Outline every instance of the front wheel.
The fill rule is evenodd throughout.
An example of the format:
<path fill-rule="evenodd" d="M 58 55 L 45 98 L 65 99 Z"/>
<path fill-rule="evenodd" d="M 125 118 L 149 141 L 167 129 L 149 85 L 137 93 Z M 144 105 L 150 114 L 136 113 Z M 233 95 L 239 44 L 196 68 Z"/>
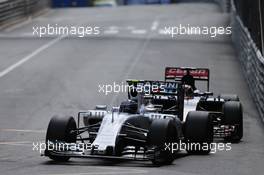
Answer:
<path fill-rule="evenodd" d="M 149 145 L 154 147 L 154 156 L 151 160 L 154 165 L 166 165 L 171 164 L 174 160 L 174 153 L 170 150 L 165 148 L 165 144 L 179 143 L 178 142 L 179 140 L 176 127 L 176 123 L 174 120 L 166 119 L 155 119 L 151 124 L 150 129 L 148 135 L 148 143 Z"/>
<path fill-rule="evenodd" d="M 192 111 L 188 113 L 185 124 L 185 129 L 184 133 L 186 142 L 188 144 L 186 148 L 186 152 L 193 154 L 209 154 L 211 150 L 211 144 L 213 140 L 213 124 L 212 119 L 209 113 L 204 111 Z"/>
<path fill-rule="evenodd" d="M 51 160 L 62 162 L 67 161 L 71 158 L 68 157 L 62 156 L 55 156 L 50 154 L 49 145 L 47 144 L 52 143 L 76 143 L 76 134 L 71 131 L 76 130 L 76 123 L 73 117 L 62 117 L 54 116 L 50 121 L 48 127 L 46 135 L 46 145 L 47 147 L 45 151 L 45 155 L 47 155 Z"/>

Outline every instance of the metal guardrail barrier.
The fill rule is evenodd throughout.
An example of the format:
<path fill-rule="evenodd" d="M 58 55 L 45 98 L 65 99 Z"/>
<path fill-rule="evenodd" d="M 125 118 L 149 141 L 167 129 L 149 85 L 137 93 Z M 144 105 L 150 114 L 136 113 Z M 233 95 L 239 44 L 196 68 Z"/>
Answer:
<path fill-rule="evenodd" d="M 222 10 L 222 11 L 227 13 L 230 12 L 230 7 L 231 5 L 230 0 L 212 0 L 215 2 L 219 5 Z"/>
<path fill-rule="evenodd" d="M 264 58 L 262 52 L 261 54 L 261 49 L 260 44 L 256 44 L 256 37 L 256 32 L 252 31 L 247 28 L 247 24 L 244 23 L 245 17 L 241 18 L 241 7 L 239 13 L 237 10 L 238 0 L 236 0 L 236 5 L 234 0 L 179 0 L 182 2 L 214 2 L 218 4 L 224 13 L 225 12 L 230 13 L 231 17 L 232 36 L 232 40 L 236 49 L 238 56 L 238 58 L 241 64 L 243 72 L 247 82 L 252 96 L 262 120 L 264 123 Z M 243 16 L 248 15 L 247 19 L 253 14 L 244 13 Z M 251 19 L 251 23 L 259 20 L 255 20 L 253 16 Z M 259 5 L 264 6 L 264 2 L 257 0 L 260 2 Z M 264 15 L 262 13 L 263 18 L 261 20 L 263 24 L 264 19 Z M 244 6 L 244 10 L 249 8 L 246 6 Z M 263 11 L 259 11 L 263 13 L 264 10 L 263 8 L 261 8 Z M 238 2 L 245 2 L 242 0 Z"/>
<path fill-rule="evenodd" d="M 237 51 L 239 60 L 241 62 L 242 68 L 246 78 L 248 84 L 250 88 L 250 91 L 261 117 L 263 122 L 264 122 L 264 58 L 259 49 L 256 45 L 252 38 L 250 33 L 246 26 L 243 23 L 240 17 L 237 13 L 236 7 L 233 0 L 231 2 L 231 25 L 233 30 L 232 39 Z"/>
<path fill-rule="evenodd" d="M 6 22 L 7 22 L 18 19 L 19 18 L 28 16 L 33 13 L 43 8 L 48 7 L 49 1 L 47 0 L 46 1 L 40 0 L 42 1 L 36 0 L 7 0 L 5 1 L 0 1 L 0 25 Z"/>
<path fill-rule="evenodd" d="M 181 2 L 185 2 L 183 3 L 188 2 L 197 2 L 212 3 L 217 3 L 220 7 L 223 12 L 230 12 L 230 0 L 170 0 L 175 3 Z"/>
<path fill-rule="evenodd" d="M 234 4 L 236 8 L 236 12 L 240 17 L 240 18 L 245 26 L 247 27 L 251 34 L 252 39 L 253 39 L 257 46 L 262 52 L 263 55 L 264 53 L 264 1 L 262 0 L 253 0 L 255 1 L 249 0 L 234 0 Z"/>
<path fill-rule="evenodd" d="M 218 4 L 224 13 L 225 12 L 230 13 L 231 17 L 232 36 L 232 40 L 236 49 L 238 56 L 238 58 L 241 64 L 243 72 L 247 82 L 252 96 L 262 120 L 264 123 L 264 59 L 259 42 L 257 43 L 254 41 L 259 41 L 258 39 L 261 38 L 264 46 L 263 39 L 263 33 L 261 37 L 257 37 L 257 40 L 256 39 L 256 32 L 248 29 L 247 26 L 249 24 L 245 24 L 244 21 L 246 19 L 246 23 L 249 17 L 250 19 L 252 24 L 254 21 L 260 21 L 261 25 L 264 21 L 263 8 L 264 4 L 261 0 L 257 0 L 262 3 L 257 4 L 261 7 L 259 11 L 260 13 L 261 20 L 256 20 L 252 17 L 251 19 L 250 17 L 256 13 L 251 14 L 243 13 L 244 16 L 242 21 L 241 14 L 241 7 L 238 13 L 237 8 L 238 2 L 246 2 L 243 0 L 239 0 L 241 1 L 236 0 L 236 5 L 234 0 L 177 0 L 183 2 L 214 2 Z M 249 8 L 246 6 L 244 6 L 244 11 Z M 262 33 L 263 31 L 263 27 L 262 25 Z M 262 51 L 264 48 L 262 45 Z M 247 17 L 245 19 L 245 14 Z"/>

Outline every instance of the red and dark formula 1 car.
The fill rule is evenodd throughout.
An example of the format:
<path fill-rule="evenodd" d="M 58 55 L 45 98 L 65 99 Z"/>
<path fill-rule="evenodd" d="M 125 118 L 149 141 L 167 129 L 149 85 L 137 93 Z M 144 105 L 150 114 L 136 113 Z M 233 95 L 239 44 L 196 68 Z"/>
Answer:
<path fill-rule="evenodd" d="M 184 99 L 184 90 L 181 82 L 150 81 L 142 80 L 128 80 L 128 88 L 129 100 L 122 102 L 119 107 L 113 107 L 112 110 L 107 110 L 107 106 L 101 105 L 92 110 L 83 111 L 78 113 L 77 125 L 73 117 L 53 117 L 50 122 L 47 130 L 46 139 L 47 146 L 44 155 L 56 161 L 66 161 L 70 158 L 92 158 L 113 159 L 136 160 L 149 160 L 156 164 L 162 165 L 172 163 L 179 150 L 179 146 L 172 149 L 171 145 L 176 145 L 182 143 L 189 144 L 185 147 L 188 153 L 197 153 L 208 154 L 211 148 L 210 145 L 213 140 L 213 123 L 211 119 L 210 113 L 203 111 L 192 111 L 188 113 L 184 122 L 180 121 L 183 117 Z"/>
<path fill-rule="evenodd" d="M 219 138 L 223 138 L 227 141 L 234 142 L 239 142 L 243 136 L 243 111 L 241 103 L 238 96 L 234 94 L 222 94 L 216 97 L 213 97 L 213 93 L 209 92 L 210 74 L 209 69 L 205 68 L 196 68 L 174 67 L 165 67 L 165 81 L 180 81 L 183 83 L 185 91 L 184 104 L 184 110 L 183 121 L 185 121 L 187 114 L 191 111 L 206 111 L 210 112 L 213 117 L 214 127 L 214 136 Z M 197 87 L 200 82 L 201 85 L 201 82 L 206 82 L 206 91 L 203 92 Z"/>

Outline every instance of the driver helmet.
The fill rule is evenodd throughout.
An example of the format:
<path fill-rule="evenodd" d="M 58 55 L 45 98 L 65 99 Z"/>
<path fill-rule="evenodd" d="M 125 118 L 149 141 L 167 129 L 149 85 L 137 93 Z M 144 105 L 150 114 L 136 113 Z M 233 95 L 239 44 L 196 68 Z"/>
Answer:
<path fill-rule="evenodd" d="M 126 100 L 128 101 L 123 101 L 120 106 L 120 110 L 119 111 L 121 112 L 133 114 L 136 114 L 138 109 L 138 105 L 137 102 L 130 100 Z"/>

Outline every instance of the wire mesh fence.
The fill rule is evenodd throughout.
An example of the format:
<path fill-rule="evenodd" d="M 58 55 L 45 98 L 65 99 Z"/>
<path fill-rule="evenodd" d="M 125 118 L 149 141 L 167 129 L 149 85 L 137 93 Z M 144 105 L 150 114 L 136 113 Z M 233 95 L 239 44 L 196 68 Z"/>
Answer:
<path fill-rule="evenodd" d="M 264 74 L 264 58 L 261 53 L 259 48 L 257 46 L 255 41 L 253 41 L 253 34 L 255 37 L 255 39 L 258 39 L 260 45 L 261 44 L 260 39 L 262 38 L 256 38 L 256 33 L 253 33 L 253 30 L 250 31 L 249 28 L 245 26 L 246 22 L 241 20 L 243 19 L 239 14 L 238 10 L 235 6 L 232 0 L 231 7 L 232 5 L 231 12 L 231 25 L 233 30 L 232 39 L 238 55 L 238 58 L 240 62 L 251 93 L 253 99 L 259 112 L 261 118 L 264 123 L 264 78 L 263 80 Z M 247 25 L 253 25 L 254 22 L 248 21 Z M 245 14 L 244 19 L 248 18 Z M 260 31 L 255 28 L 253 28 L 257 31 L 261 32 Z M 255 23 L 256 27 L 258 25 Z M 253 20 L 256 22 L 256 19 Z"/>
<path fill-rule="evenodd" d="M 258 48 L 262 51 L 262 55 L 264 51 L 264 43 L 263 39 L 264 35 L 264 1 L 262 0 L 253 0 L 255 1 L 249 0 L 235 0 L 235 4 L 237 9 L 237 12 L 241 18 L 244 24 L 248 29 L 251 34 L 252 38 L 256 44 Z"/>

